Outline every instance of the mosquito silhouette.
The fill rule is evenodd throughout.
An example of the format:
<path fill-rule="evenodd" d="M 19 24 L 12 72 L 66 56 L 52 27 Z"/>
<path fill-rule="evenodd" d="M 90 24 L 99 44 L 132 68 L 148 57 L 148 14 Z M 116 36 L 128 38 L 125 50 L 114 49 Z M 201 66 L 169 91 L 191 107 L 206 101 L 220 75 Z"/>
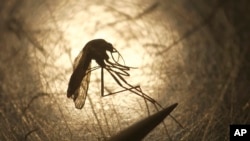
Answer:
<path fill-rule="evenodd" d="M 118 63 L 120 57 L 124 61 L 120 53 L 114 48 L 112 44 L 109 43 L 102 39 L 95 39 L 88 42 L 76 58 L 73 65 L 74 70 L 70 78 L 67 91 L 67 97 L 73 99 L 77 109 L 82 109 L 85 103 L 88 91 L 88 87 L 90 82 L 91 71 L 101 68 L 101 95 L 102 97 L 115 94 L 126 91 L 129 91 L 143 98 L 144 98 L 148 110 L 147 100 L 148 101 L 154 104 L 157 109 L 157 105 L 162 108 L 162 106 L 149 96 L 142 92 L 140 86 L 134 86 L 128 83 L 124 78 L 124 76 L 131 76 L 128 72 L 133 67 L 129 67 Z M 104 81 L 103 68 L 110 74 L 117 84 L 124 89 L 119 91 L 106 94 L 104 94 Z M 100 67 L 91 68 L 91 60 L 95 60 Z M 118 60 L 114 60 L 113 53 L 118 53 Z M 110 61 L 108 56 L 107 51 L 111 53 L 112 59 L 114 61 Z"/>

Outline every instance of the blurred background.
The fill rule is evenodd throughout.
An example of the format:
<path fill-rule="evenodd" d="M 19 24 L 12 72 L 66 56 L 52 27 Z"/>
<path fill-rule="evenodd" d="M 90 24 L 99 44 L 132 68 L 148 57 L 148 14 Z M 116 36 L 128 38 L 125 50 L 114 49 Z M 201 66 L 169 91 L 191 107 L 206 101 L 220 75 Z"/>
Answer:
<path fill-rule="evenodd" d="M 14 141 L 19 140 L 54 141 L 58 140 L 69 141 L 79 140 L 88 141 L 104 141 L 118 132 L 139 120 L 148 116 L 146 105 L 143 99 L 130 92 L 126 92 L 102 98 L 100 91 L 100 70 L 96 70 L 91 73 L 91 81 L 89 86 L 88 97 L 82 110 L 75 109 L 73 100 L 66 97 L 67 86 L 72 70 L 72 66 L 74 59 L 88 41 L 97 38 L 102 38 L 111 43 L 123 55 L 126 65 L 138 68 L 130 70 L 131 76 L 125 79 L 132 85 L 140 85 L 143 91 L 165 107 L 177 102 L 179 105 L 171 114 L 186 128 L 182 128 L 172 119 L 168 117 L 165 121 L 168 131 L 168 135 L 162 124 L 153 130 L 144 140 L 148 141 L 183 140 L 200 140 L 204 141 L 211 140 L 229 140 L 229 124 L 250 124 L 250 79 L 249 75 L 250 67 L 249 44 L 250 18 L 249 14 L 250 4 L 249 0 L 160 0 L 156 1 L 150 0 L 124 0 L 120 1 L 106 0 L 80 0 L 76 1 L 58 0 L 51 1 L 47 0 L 1 0 L 0 9 L 0 140 Z M 105 73 L 105 93 L 113 92 L 121 89 L 109 75 Z M 153 104 L 148 103 L 152 114 L 156 112 Z M 97 66 L 92 60 L 92 67 Z"/>

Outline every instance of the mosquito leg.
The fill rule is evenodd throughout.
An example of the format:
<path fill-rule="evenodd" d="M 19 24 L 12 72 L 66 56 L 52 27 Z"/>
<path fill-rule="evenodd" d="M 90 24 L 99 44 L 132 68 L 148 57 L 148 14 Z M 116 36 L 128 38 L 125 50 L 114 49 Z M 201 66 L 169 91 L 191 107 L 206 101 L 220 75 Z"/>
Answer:
<path fill-rule="evenodd" d="M 134 87 L 136 89 L 132 90 L 129 90 L 135 94 L 139 95 L 140 96 L 146 100 L 150 101 L 154 106 L 157 111 L 159 111 L 158 107 L 162 108 L 163 110 L 163 108 L 159 103 L 149 96 L 144 93 L 141 89 L 140 86 L 133 86 L 130 84 L 121 76 L 123 74 L 117 73 L 119 72 L 113 70 L 110 68 L 106 68 L 114 79 L 120 86 L 126 89 L 129 89 L 127 88 L 121 84 L 121 83 L 118 79 L 117 77 L 130 87 Z M 135 90 L 137 91 L 134 91 Z"/>
<path fill-rule="evenodd" d="M 97 66 L 94 66 L 96 67 L 92 67 L 89 71 L 93 71 L 99 69 L 101 67 Z"/>
<path fill-rule="evenodd" d="M 183 125 L 173 116 L 170 114 L 169 115 L 181 128 L 185 129 Z"/>
<path fill-rule="evenodd" d="M 129 69 L 125 68 L 121 68 L 116 66 L 110 65 L 108 65 L 104 68 L 106 68 L 113 72 L 119 73 L 121 75 L 126 76 L 130 76 L 130 75 L 127 71 L 130 69 L 128 68 Z M 110 68 L 114 68 L 119 70 L 121 72 L 116 71 Z"/>
<path fill-rule="evenodd" d="M 131 89 L 135 89 L 137 87 L 133 87 L 131 88 L 127 88 L 123 90 L 118 91 L 110 93 L 106 95 L 103 95 L 103 97 L 116 94 L 119 93 L 126 91 L 130 91 Z"/>
<path fill-rule="evenodd" d="M 130 87 L 134 87 L 135 86 L 133 86 L 126 81 L 121 75 L 121 74 L 116 71 L 113 70 L 109 68 L 109 69 L 106 70 L 111 71 L 115 73 L 116 75 L 115 77 L 114 74 L 111 74 L 111 75 L 115 80 L 121 87 L 124 87 L 119 81 L 116 77 L 117 76 L 126 84 Z M 138 86 L 134 88 L 136 89 L 134 90 L 137 90 L 137 92 L 141 93 L 139 94 L 140 96 L 145 98 L 149 100 L 150 101 L 152 102 L 150 103 L 157 103 L 155 104 L 162 108 L 163 107 L 152 98 L 144 93 L 142 91 L 140 87 L 141 86 Z"/>
<path fill-rule="evenodd" d="M 172 139 L 167 128 L 167 126 L 165 122 L 163 121 L 162 120 L 162 124 L 168 137 L 170 140 L 171 141 L 172 141 Z M 158 107 L 156 106 L 158 106 L 163 109 L 163 108 L 159 103 L 155 101 L 154 103 L 153 101 L 153 104 L 156 110 L 159 111 Z M 144 94 L 144 96 L 148 96 L 142 92 L 141 88 L 139 86 L 139 92 L 140 90 L 142 94 Z M 170 115 L 171 117 L 171 119 L 172 117 L 174 121 L 177 122 L 178 125 L 180 123 L 178 122 L 177 121 L 177 120 Z"/>
<path fill-rule="evenodd" d="M 159 103 L 149 96 L 144 93 L 141 89 L 140 86 L 133 86 L 126 81 L 122 76 L 122 75 L 127 76 L 125 70 L 122 70 L 120 69 L 122 68 L 117 67 L 117 69 L 121 70 L 123 72 L 125 72 L 125 74 L 123 73 L 118 72 L 110 68 L 113 66 L 109 66 L 105 68 L 107 70 L 117 83 L 119 85 L 125 89 L 126 90 L 116 92 L 114 93 L 109 94 L 109 95 L 114 94 L 125 91 L 130 91 L 135 94 L 143 98 L 147 107 L 148 112 L 149 114 L 149 110 L 148 105 L 146 100 L 147 100 L 152 103 L 157 111 L 159 111 L 158 107 L 162 108 L 163 110 L 163 108 Z M 163 120 L 163 125 L 165 129 L 166 133 L 166 135 L 167 133 L 169 138 L 171 141 L 171 138 L 168 132 L 168 130 L 166 125 L 164 121 Z M 171 114 L 170 116 L 179 126 L 183 128 L 183 127 Z M 132 88 L 128 88 L 122 85 L 120 81 L 120 80 L 124 82 L 127 86 L 131 87 Z"/>
<path fill-rule="evenodd" d="M 180 122 L 178 122 L 178 120 L 173 116 L 170 114 L 169 115 L 182 128 L 184 129 L 184 126 Z M 156 110 L 159 111 L 158 107 L 157 106 L 158 106 L 163 109 L 163 107 L 158 102 L 155 102 L 155 104 L 154 104 Z M 140 91 L 141 91 L 141 88 L 139 87 Z M 165 123 L 164 126 L 165 126 Z M 145 94 L 147 96 L 147 95 Z M 156 106 L 156 105 L 158 105 Z M 142 92 L 143 93 L 143 92 Z"/>
<path fill-rule="evenodd" d="M 101 68 L 101 96 L 104 97 L 104 79 L 103 68 Z"/>
<path fill-rule="evenodd" d="M 117 77 L 108 69 L 107 70 L 115 80 L 118 84 L 119 85 L 125 89 L 130 91 L 135 94 L 142 97 L 144 100 L 147 108 L 148 114 L 149 116 L 150 114 L 149 107 L 147 102 L 146 99 L 152 103 L 154 101 L 150 101 L 152 100 L 147 98 L 150 96 L 147 97 L 146 98 L 144 93 L 138 93 L 138 91 L 137 87 L 138 88 L 138 87 L 139 86 L 135 87 L 127 83 L 120 75 L 116 74 L 121 80 L 132 88 L 133 88 L 133 89 L 130 89 L 122 85 L 118 79 L 119 78 L 115 78 Z M 137 90 L 137 91 L 134 91 L 132 90 L 135 89 L 136 90 Z"/>
<path fill-rule="evenodd" d="M 158 107 L 162 108 L 163 110 L 163 107 L 157 102 L 152 98 L 144 93 L 141 89 L 140 86 L 137 86 L 135 87 L 130 84 L 120 75 L 113 70 L 111 70 L 107 69 L 107 70 L 111 75 L 117 83 L 119 85 L 125 89 L 126 90 L 122 90 L 125 91 L 127 91 L 128 90 L 137 95 L 141 96 L 144 100 L 145 104 L 147 108 L 148 115 L 150 115 L 149 107 L 147 101 L 145 100 L 147 100 L 152 103 L 157 111 L 159 111 Z M 126 84 L 132 88 L 129 89 L 122 85 L 120 81 L 118 79 L 113 73 L 115 73 L 120 79 L 121 80 Z M 167 126 L 166 125 L 164 121 L 162 122 L 167 135 L 168 135 L 168 136 L 171 141 L 171 138 L 168 132 Z M 170 117 L 178 124 L 182 127 L 180 123 L 174 118 L 173 117 L 173 116 Z M 118 92 L 112 93 L 115 94 L 121 92 L 123 91 L 120 91 Z M 133 91 L 134 88 L 137 91 Z"/>
<path fill-rule="evenodd" d="M 146 100 L 147 100 L 152 103 L 157 111 L 159 111 L 158 107 L 162 108 L 163 110 L 163 107 L 157 102 L 152 98 L 144 93 L 139 86 L 137 86 L 135 87 L 128 83 L 123 77 L 118 74 L 113 70 L 111 70 L 107 69 L 107 70 L 111 75 L 117 83 L 119 85 L 125 89 L 124 91 L 127 91 L 128 90 L 137 95 L 141 96 L 144 100 L 147 107 L 148 113 L 149 114 L 150 114 L 149 107 Z M 118 79 L 113 73 L 115 73 L 120 79 L 121 80 L 129 86 L 132 88 L 129 89 L 122 85 L 120 81 Z M 171 139 L 170 135 L 169 135 L 167 127 L 164 121 L 163 120 L 163 125 L 166 132 L 166 133 L 170 139 Z M 179 126 L 183 127 L 173 116 L 169 116 L 178 124 L 179 124 Z M 112 93 L 115 94 L 120 92 L 114 92 L 116 93 Z M 134 88 L 137 91 L 133 91 Z"/>
<path fill-rule="evenodd" d="M 143 98 L 147 107 L 148 113 L 150 115 L 147 101 L 151 102 L 154 106 L 157 111 L 159 111 L 158 107 L 163 108 L 159 103 L 149 96 L 147 95 L 142 91 L 140 86 L 133 86 L 126 81 L 122 76 L 129 76 L 128 72 L 127 72 L 130 68 L 131 67 L 124 66 L 120 64 L 116 63 L 113 63 L 108 61 L 106 62 L 110 64 L 108 65 L 107 65 L 105 69 L 107 70 L 117 83 L 119 85 L 125 89 L 126 90 L 119 91 L 114 93 L 110 93 L 109 95 L 118 93 L 129 90 L 130 91 L 135 94 Z M 168 136 L 168 138 L 172 141 L 172 140 L 171 136 L 170 136 L 166 125 L 164 121 L 162 123 L 164 127 L 165 131 Z M 171 114 L 170 116 L 177 124 L 183 128 L 183 127 Z M 132 88 L 128 88 L 122 85 L 120 81 L 120 80 L 124 82 L 127 86 L 131 87 Z M 111 68 L 114 68 L 120 71 L 120 72 L 114 70 Z"/>
<path fill-rule="evenodd" d="M 133 89 L 130 89 L 122 85 L 120 81 L 118 79 L 110 70 L 106 68 L 106 69 L 111 75 L 117 83 L 119 85 L 125 89 L 126 89 L 138 95 L 139 96 L 143 97 L 144 98 L 145 98 L 152 103 L 157 103 L 157 105 L 161 105 L 158 103 L 152 98 L 145 94 L 141 91 L 140 86 L 133 86 L 127 82 L 124 78 L 119 75 L 120 74 L 115 73 L 116 72 L 112 70 L 121 80 L 130 87 L 132 87 L 137 91 L 133 91 Z"/>

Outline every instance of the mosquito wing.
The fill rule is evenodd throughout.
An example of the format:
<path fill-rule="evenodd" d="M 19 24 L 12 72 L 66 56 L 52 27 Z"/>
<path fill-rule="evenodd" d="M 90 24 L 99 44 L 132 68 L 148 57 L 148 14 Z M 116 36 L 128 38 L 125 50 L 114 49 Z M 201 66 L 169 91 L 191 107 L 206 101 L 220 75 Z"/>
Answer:
<path fill-rule="evenodd" d="M 91 62 L 91 58 L 88 57 L 88 53 L 87 51 L 83 49 L 76 58 L 73 65 L 74 69 L 69 82 L 67 93 L 67 97 L 71 97 L 74 101 L 75 103 L 75 107 L 78 109 L 82 109 L 82 108 L 84 105 L 86 99 L 90 77 Z"/>
<path fill-rule="evenodd" d="M 85 102 L 87 95 L 89 85 L 90 81 L 90 77 L 91 73 L 90 68 L 91 70 L 91 64 L 89 64 L 88 71 L 87 69 L 86 73 L 85 77 L 84 77 L 80 87 L 79 90 L 78 88 L 76 92 L 77 94 L 79 96 L 74 99 L 75 105 L 76 108 L 78 109 L 82 109 L 85 103 Z"/>

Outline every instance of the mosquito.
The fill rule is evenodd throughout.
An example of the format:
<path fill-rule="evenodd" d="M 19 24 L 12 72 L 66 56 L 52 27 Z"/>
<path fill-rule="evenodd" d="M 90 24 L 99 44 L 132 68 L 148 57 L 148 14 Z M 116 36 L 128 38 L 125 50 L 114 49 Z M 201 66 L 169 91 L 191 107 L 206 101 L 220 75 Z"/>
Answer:
<path fill-rule="evenodd" d="M 127 72 L 134 67 L 129 67 L 118 63 L 120 57 L 124 61 L 120 53 L 114 48 L 112 44 L 107 42 L 103 39 L 95 39 L 88 42 L 76 58 L 73 65 L 73 72 L 70 78 L 67 91 L 67 97 L 73 99 L 77 109 L 82 109 L 84 105 L 87 96 L 90 79 L 91 71 L 101 68 L 101 95 L 102 97 L 119 93 L 126 91 L 129 91 L 143 98 L 144 98 L 148 110 L 148 106 L 146 100 L 154 104 L 157 109 L 157 105 L 162 108 L 163 107 L 152 98 L 144 93 L 139 86 L 134 86 L 128 83 L 123 77 L 131 75 Z M 106 94 L 104 94 L 104 76 L 103 71 L 104 69 L 110 74 L 117 84 L 124 89 L 119 91 Z M 99 67 L 91 68 L 91 60 L 95 60 Z M 112 59 L 114 61 L 110 61 L 108 56 L 107 51 L 111 53 Z M 118 60 L 114 59 L 113 53 L 118 53 Z"/>

